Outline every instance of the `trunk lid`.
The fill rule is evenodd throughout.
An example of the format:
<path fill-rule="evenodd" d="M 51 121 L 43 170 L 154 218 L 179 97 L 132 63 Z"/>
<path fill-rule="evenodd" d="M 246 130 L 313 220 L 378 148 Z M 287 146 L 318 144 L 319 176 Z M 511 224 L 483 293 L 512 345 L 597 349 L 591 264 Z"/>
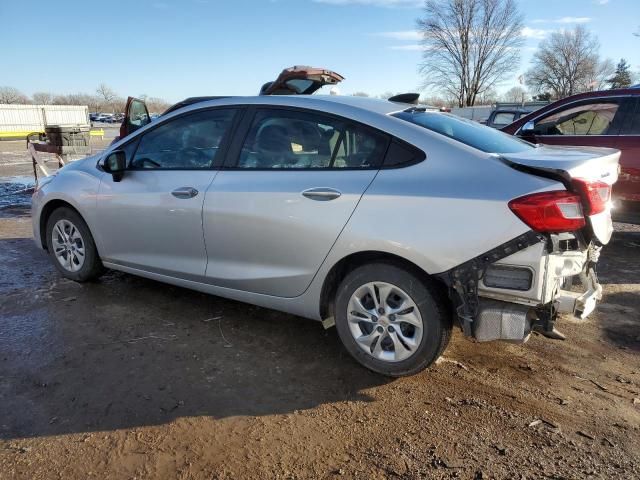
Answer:
<path fill-rule="evenodd" d="M 344 80 L 344 77 L 332 71 L 320 68 L 305 66 L 295 66 L 283 70 L 275 81 L 267 83 L 261 88 L 260 95 L 310 95 L 325 85 L 334 85 Z"/>
<path fill-rule="evenodd" d="M 581 179 L 591 182 L 602 182 L 611 186 L 618 180 L 620 150 L 596 147 L 565 147 L 539 146 L 539 147 L 520 152 L 500 154 L 501 159 L 512 167 L 529 173 L 558 179 L 564 183 L 567 189 L 579 193 L 571 181 Z M 600 243 L 605 244 L 610 240 L 613 230 L 610 207 L 603 212 L 591 215 L 586 215 L 589 209 L 585 209 L 585 216 L 593 234 Z"/>

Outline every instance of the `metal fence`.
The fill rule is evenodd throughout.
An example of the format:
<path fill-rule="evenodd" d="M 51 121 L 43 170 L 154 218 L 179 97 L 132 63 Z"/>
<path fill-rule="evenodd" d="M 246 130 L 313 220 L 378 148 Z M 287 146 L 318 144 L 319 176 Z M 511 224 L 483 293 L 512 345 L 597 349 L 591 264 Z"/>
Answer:
<path fill-rule="evenodd" d="M 89 125 L 88 106 L 58 105 L 10 105 L 0 104 L 0 138 L 5 137 L 26 137 L 27 134 L 35 132 L 44 132 L 45 126 L 52 125 Z"/>

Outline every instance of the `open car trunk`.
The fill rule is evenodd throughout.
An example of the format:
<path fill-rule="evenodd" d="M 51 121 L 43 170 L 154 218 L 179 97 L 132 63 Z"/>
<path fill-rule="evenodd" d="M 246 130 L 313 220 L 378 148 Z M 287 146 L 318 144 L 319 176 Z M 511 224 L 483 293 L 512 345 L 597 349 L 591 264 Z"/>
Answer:
<path fill-rule="evenodd" d="M 311 95 L 325 85 L 334 85 L 344 80 L 344 77 L 332 71 L 320 68 L 305 66 L 295 66 L 283 70 L 275 81 L 269 82 L 263 85 L 260 91 L 260 95 Z"/>
<path fill-rule="evenodd" d="M 610 240 L 613 230 L 610 207 L 610 188 L 618 179 L 620 151 L 615 149 L 594 147 L 563 147 L 541 146 L 537 148 L 515 153 L 505 153 L 499 155 L 503 160 L 514 168 L 533 174 L 556 179 L 563 182 L 567 189 L 579 194 L 582 199 L 584 214 L 595 240 L 602 244 L 606 244 Z M 602 189 L 602 196 L 607 191 L 607 198 L 597 199 L 607 203 L 606 209 L 594 213 L 589 196 L 599 194 L 598 185 L 610 187 Z"/>

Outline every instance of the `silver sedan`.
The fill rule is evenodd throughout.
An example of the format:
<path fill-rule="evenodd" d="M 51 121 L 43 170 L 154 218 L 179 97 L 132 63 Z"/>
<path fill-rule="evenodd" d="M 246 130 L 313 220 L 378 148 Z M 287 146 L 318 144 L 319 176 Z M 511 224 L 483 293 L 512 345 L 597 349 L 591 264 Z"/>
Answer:
<path fill-rule="evenodd" d="M 554 323 L 559 312 L 586 318 L 602 295 L 594 269 L 601 249 L 611 238 L 610 193 L 618 174 L 618 150 L 535 146 L 476 123 L 413 105 L 354 97 L 322 96 L 265 96 L 206 99 L 185 104 L 128 134 L 100 155 L 72 163 L 39 183 L 33 198 L 33 226 L 35 242 L 48 252 L 62 276 L 80 282 L 95 279 L 108 268 L 322 321 L 327 328 L 335 325 L 346 349 L 357 361 L 374 371 L 393 376 L 413 374 L 432 364 L 446 347 L 454 324 L 475 341 L 525 341 L 533 329 L 551 338 L 562 338 Z"/>

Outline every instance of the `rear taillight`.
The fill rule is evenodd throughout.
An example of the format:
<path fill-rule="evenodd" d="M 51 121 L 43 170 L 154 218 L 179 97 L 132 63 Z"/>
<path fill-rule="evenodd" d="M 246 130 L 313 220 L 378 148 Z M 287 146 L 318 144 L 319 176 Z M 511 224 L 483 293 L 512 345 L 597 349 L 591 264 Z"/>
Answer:
<path fill-rule="evenodd" d="M 588 215 L 594 215 L 602 212 L 606 209 L 611 197 L 611 186 L 604 182 L 600 181 L 590 181 L 583 179 L 574 179 L 573 182 L 574 186 L 580 193 L 586 201 L 585 212 Z"/>
<path fill-rule="evenodd" d="M 534 230 L 540 232 L 558 233 L 578 230 L 585 226 L 585 220 L 581 205 L 581 200 L 579 196 L 567 191 L 551 191 L 532 194 L 517 198 L 509 202 L 509 207 L 520 219 Z"/>

